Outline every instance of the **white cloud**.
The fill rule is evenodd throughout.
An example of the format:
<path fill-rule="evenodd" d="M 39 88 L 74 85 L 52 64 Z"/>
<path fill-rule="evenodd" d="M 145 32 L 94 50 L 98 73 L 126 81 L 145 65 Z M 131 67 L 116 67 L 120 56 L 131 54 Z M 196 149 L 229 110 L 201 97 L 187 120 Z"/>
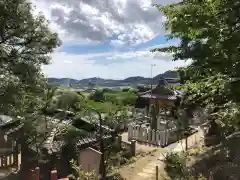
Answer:
<path fill-rule="evenodd" d="M 94 77 L 108 78 L 117 79 L 121 79 L 132 76 L 140 76 L 150 77 L 150 64 L 156 64 L 156 66 L 153 70 L 153 75 L 156 75 L 165 72 L 166 70 L 173 69 L 178 66 L 184 66 L 186 63 L 183 61 L 178 61 L 174 62 L 170 60 L 172 59 L 171 55 L 164 53 L 153 54 L 148 51 L 136 51 L 138 52 L 114 53 L 108 53 L 92 54 L 82 55 L 74 54 L 70 54 L 63 52 L 57 52 L 53 54 L 52 59 L 52 64 L 44 67 L 44 72 L 50 77 L 57 77 L 62 78 L 66 77 L 78 79 Z M 96 59 L 104 56 L 105 60 L 109 60 L 112 62 L 107 64 L 102 64 L 96 63 Z"/>
<path fill-rule="evenodd" d="M 32 0 L 38 11 L 42 11 L 46 17 L 51 22 L 50 27 L 59 34 L 64 44 L 71 45 L 81 43 L 108 43 L 116 47 L 130 47 L 134 45 L 149 41 L 159 34 L 163 34 L 162 23 L 167 19 L 150 4 L 163 4 L 175 2 L 180 0 Z M 133 51 L 124 53 L 118 52 L 114 52 L 82 55 L 80 54 L 73 54 L 57 51 L 52 54 L 52 64 L 44 67 L 43 70 L 49 77 L 68 77 L 78 79 L 93 77 L 97 77 L 118 79 L 122 79 L 131 76 L 140 76 L 150 77 L 150 64 L 157 64 L 153 71 L 153 76 L 170 69 L 175 69 L 173 67 L 185 65 L 184 61 L 171 62 L 172 55 L 164 53 L 150 53 L 147 49 L 135 52 Z M 103 60 L 103 63 L 99 63 L 100 56 Z"/>
<path fill-rule="evenodd" d="M 50 19 L 53 28 L 60 33 L 60 37 L 65 41 L 77 41 L 82 43 L 91 42 L 97 43 L 101 42 L 110 41 L 111 44 L 115 46 L 130 46 L 142 43 L 152 39 L 157 35 L 163 33 L 162 26 L 162 22 L 166 19 L 155 9 L 157 8 L 151 6 L 152 3 L 164 4 L 179 1 L 177 0 L 50 0 L 33 0 L 33 2 L 38 8 L 42 10 L 48 19 Z"/>

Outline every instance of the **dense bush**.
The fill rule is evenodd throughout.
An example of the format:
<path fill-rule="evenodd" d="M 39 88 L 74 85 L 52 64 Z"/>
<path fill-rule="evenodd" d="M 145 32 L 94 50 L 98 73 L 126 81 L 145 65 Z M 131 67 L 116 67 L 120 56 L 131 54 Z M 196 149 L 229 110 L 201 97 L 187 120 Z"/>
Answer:
<path fill-rule="evenodd" d="M 105 100 L 104 97 L 104 92 L 102 91 L 96 90 L 98 91 L 93 92 L 95 93 L 90 94 L 89 99 L 97 102 L 103 102 Z"/>
<path fill-rule="evenodd" d="M 79 94 L 75 92 L 67 91 L 68 92 L 64 92 L 56 97 L 56 108 L 66 110 L 70 110 L 77 111 L 78 109 L 78 104 L 82 102 L 84 99 L 84 97 L 79 95 Z"/>
<path fill-rule="evenodd" d="M 136 94 L 135 94 L 131 92 L 127 92 L 115 91 L 117 92 L 110 93 L 106 93 L 104 94 L 105 100 L 106 101 L 114 103 L 120 105 L 131 105 L 129 106 L 135 105 L 135 102 L 137 98 Z"/>
<path fill-rule="evenodd" d="M 129 92 L 130 90 L 130 88 L 124 88 L 123 87 L 122 92 Z"/>
<path fill-rule="evenodd" d="M 186 180 L 187 178 L 187 168 L 186 164 L 187 162 L 187 158 L 186 154 L 170 153 L 169 152 L 166 156 L 164 161 L 166 165 L 165 167 L 165 171 L 166 171 L 168 176 L 173 180 Z"/>
<path fill-rule="evenodd" d="M 150 87 L 146 86 L 137 86 L 138 93 L 139 92 L 145 92 L 151 89 Z"/>

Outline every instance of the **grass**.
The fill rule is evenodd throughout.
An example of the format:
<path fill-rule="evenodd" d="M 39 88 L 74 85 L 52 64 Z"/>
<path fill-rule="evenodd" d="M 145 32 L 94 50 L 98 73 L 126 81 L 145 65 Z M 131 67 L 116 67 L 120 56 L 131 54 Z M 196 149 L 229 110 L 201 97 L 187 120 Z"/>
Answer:
<path fill-rule="evenodd" d="M 87 108 L 88 107 L 90 107 L 95 109 L 103 113 L 107 113 L 111 111 L 113 112 L 117 110 L 118 107 L 114 104 L 110 102 L 97 102 L 90 100 L 86 103 Z"/>

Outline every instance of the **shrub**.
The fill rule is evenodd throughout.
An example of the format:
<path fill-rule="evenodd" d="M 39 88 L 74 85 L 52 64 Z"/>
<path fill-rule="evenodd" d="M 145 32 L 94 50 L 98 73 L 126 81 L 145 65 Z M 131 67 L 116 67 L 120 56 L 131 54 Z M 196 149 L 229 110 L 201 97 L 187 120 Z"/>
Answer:
<path fill-rule="evenodd" d="M 90 94 L 89 99 L 97 102 L 103 102 L 105 100 L 104 93 L 103 91 L 95 91 L 94 93 Z"/>
<path fill-rule="evenodd" d="M 130 88 L 124 88 L 123 87 L 122 92 L 129 92 Z"/>
<path fill-rule="evenodd" d="M 186 180 L 187 178 L 187 165 L 186 167 L 187 158 L 186 154 L 184 154 L 172 153 L 172 152 L 167 154 L 164 161 L 166 165 L 165 168 L 165 170 L 170 178 L 173 180 Z"/>
<path fill-rule="evenodd" d="M 129 163 L 133 163 L 136 162 L 137 158 L 134 156 L 135 157 L 131 157 L 129 160 Z"/>
<path fill-rule="evenodd" d="M 71 162 L 73 170 L 74 170 L 74 173 L 68 176 L 71 180 L 96 180 L 98 179 L 95 175 L 94 171 L 87 173 L 84 172 L 77 164 L 73 159 Z"/>

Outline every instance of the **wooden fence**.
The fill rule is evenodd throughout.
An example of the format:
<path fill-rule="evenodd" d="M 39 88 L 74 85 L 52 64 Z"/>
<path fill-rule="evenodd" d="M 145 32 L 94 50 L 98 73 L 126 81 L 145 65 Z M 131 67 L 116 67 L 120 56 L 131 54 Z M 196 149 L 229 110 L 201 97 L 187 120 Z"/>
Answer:
<path fill-rule="evenodd" d="M 159 131 L 161 130 L 156 130 L 146 127 L 142 127 L 138 125 L 134 126 L 133 125 L 129 125 L 128 130 L 128 141 L 135 140 L 140 143 L 146 143 L 151 145 L 160 146 L 165 146 L 175 141 L 177 141 L 177 129 L 175 128 L 173 128 L 165 130 Z"/>
<path fill-rule="evenodd" d="M 17 153 L 11 153 L 4 155 L 0 155 L 0 168 L 6 168 L 11 167 L 16 165 L 17 161 L 18 155 L 15 154 Z"/>

